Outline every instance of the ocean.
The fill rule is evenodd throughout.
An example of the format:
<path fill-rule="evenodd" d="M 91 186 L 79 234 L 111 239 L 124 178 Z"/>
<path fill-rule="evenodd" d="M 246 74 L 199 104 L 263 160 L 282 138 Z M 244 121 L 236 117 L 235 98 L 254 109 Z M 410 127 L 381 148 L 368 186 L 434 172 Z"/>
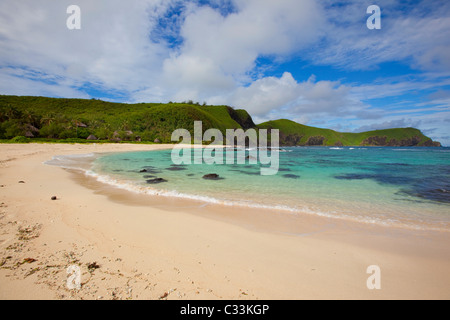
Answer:
<path fill-rule="evenodd" d="M 260 174 L 261 164 L 250 164 L 248 158 L 245 164 L 229 164 L 217 165 L 199 164 L 177 165 L 173 164 L 170 150 L 78 156 L 57 157 L 48 163 L 71 168 L 83 169 L 85 173 L 103 182 L 131 191 L 154 196 L 175 197 L 198 200 L 207 203 L 235 206 L 270 209 L 296 215 L 308 214 L 355 221 L 366 223 L 424 230 L 450 231 L 450 148 L 399 148 L 377 147 L 294 147 L 279 149 L 279 170 L 276 175 L 264 176 Z M 209 174 L 217 174 L 219 179 L 207 180 L 202 177 Z"/>

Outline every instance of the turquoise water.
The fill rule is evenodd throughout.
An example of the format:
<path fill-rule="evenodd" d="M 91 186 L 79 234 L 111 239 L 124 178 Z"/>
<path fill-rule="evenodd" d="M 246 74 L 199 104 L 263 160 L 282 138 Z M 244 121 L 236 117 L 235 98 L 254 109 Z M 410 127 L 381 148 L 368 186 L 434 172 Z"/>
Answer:
<path fill-rule="evenodd" d="M 239 205 L 283 210 L 295 214 L 305 213 L 372 223 L 394 225 L 415 228 L 427 228 L 450 231 L 450 148 L 345 148 L 300 147 L 282 149 L 279 154 L 280 166 L 278 174 L 273 176 L 261 176 L 260 165 L 243 164 L 221 165 L 194 164 L 177 166 L 172 163 L 171 150 L 112 154 L 100 157 L 93 162 L 92 173 L 102 181 L 133 191 L 155 195 L 182 197 L 227 205 Z M 221 179 L 217 180 L 204 180 L 203 175 L 217 173 Z M 156 178 L 165 179 L 160 183 L 153 183 Z"/>

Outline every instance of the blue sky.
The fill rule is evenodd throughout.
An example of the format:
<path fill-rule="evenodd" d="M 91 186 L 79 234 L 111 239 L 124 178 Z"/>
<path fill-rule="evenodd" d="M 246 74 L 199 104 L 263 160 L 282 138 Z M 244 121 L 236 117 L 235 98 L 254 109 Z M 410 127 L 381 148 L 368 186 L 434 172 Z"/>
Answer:
<path fill-rule="evenodd" d="M 294 120 L 304 124 L 350 132 L 397 127 L 417 127 L 434 139 L 450 146 L 450 2 L 445 0 L 439 1 L 350 0 L 342 1 L 320 0 L 202 0 L 198 1 L 162 0 L 121 1 L 117 0 L 20 0 L 3 0 L 0 5 L 0 94 L 49 96 L 54 97 L 95 98 L 120 102 L 161 102 L 190 100 L 219 105 L 225 104 L 248 110 L 257 122 L 281 118 Z M 66 27 L 67 7 L 74 4 L 81 8 L 81 30 L 70 30 Z M 374 4 L 381 8 L 381 30 L 367 29 L 367 8 Z"/>

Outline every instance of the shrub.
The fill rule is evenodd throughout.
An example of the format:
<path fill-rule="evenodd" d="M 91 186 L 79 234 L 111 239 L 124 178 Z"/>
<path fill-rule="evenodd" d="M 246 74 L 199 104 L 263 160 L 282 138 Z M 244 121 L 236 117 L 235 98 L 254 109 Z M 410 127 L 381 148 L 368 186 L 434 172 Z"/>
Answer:
<path fill-rule="evenodd" d="M 23 127 L 18 120 L 9 120 L 11 121 L 7 121 L 2 124 L 3 132 L 3 136 L 7 139 L 11 139 L 18 136 L 23 136 L 25 133 L 23 129 Z"/>
<path fill-rule="evenodd" d="M 61 140 L 61 142 L 68 143 L 86 143 L 86 140 L 77 138 L 67 138 L 69 139 Z"/>
<path fill-rule="evenodd" d="M 17 136 L 13 138 L 8 142 L 15 143 L 28 143 L 29 141 L 30 140 L 23 136 Z"/>
<path fill-rule="evenodd" d="M 59 138 L 60 133 L 65 130 L 64 129 L 63 126 L 59 124 L 54 122 L 55 123 L 51 123 L 43 127 L 40 131 L 40 135 L 43 137 L 53 139 Z"/>
<path fill-rule="evenodd" d="M 76 138 L 76 132 L 73 130 L 68 130 L 66 129 L 59 133 L 59 138 L 62 139 L 67 139 Z"/>
<path fill-rule="evenodd" d="M 94 134 L 97 137 L 101 140 L 107 140 L 111 138 L 112 138 L 113 134 L 108 128 L 103 127 L 98 129 L 97 129 Z"/>
<path fill-rule="evenodd" d="M 86 139 L 92 134 L 89 129 L 85 128 L 80 128 L 79 127 L 77 135 L 78 133 L 78 136 L 77 137 L 81 139 Z"/>
<path fill-rule="evenodd" d="M 143 131 L 140 135 L 142 141 L 146 141 L 153 142 L 156 138 L 156 134 L 153 132 L 149 130 Z"/>

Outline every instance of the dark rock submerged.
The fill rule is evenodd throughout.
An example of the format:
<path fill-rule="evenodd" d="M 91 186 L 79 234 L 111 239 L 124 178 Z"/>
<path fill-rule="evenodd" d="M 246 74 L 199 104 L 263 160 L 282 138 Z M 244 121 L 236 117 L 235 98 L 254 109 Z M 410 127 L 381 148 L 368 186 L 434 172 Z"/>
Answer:
<path fill-rule="evenodd" d="M 162 178 L 153 178 L 155 179 L 150 179 L 146 181 L 149 184 L 158 184 L 168 182 L 168 181 Z"/>
<path fill-rule="evenodd" d="M 203 178 L 203 179 L 208 180 L 217 180 L 221 179 L 219 175 L 217 174 L 206 174 L 208 175 L 204 175 Z"/>

